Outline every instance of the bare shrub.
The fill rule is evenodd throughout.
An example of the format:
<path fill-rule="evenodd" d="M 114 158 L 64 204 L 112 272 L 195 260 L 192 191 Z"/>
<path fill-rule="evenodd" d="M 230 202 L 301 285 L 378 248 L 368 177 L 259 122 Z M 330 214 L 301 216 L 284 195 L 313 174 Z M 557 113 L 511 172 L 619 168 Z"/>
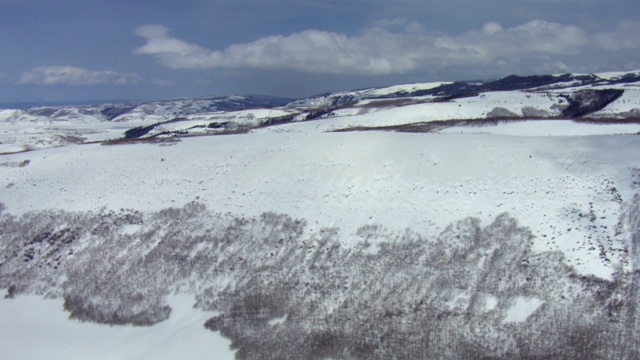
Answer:
<path fill-rule="evenodd" d="M 610 358 L 632 358 L 639 348 L 634 340 L 638 323 L 634 301 L 637 278 L 620 273 L 611 281 L 577 275 L 558 252 L 533 253 L 530 248 L 532 233 L 507 214 L 501 214 L 485 227 L 475 218 L 460 219 L 433 238 L 410 231 L 390 232 L 377 225 L 364 226 L 356 233 L 363 241 L 353 246 L 344 246 L 336 229 L 325 228 L 308 234 L 305 221 L 281 214 L 265 213 L 256 217 L 240 217 L 210 212 L 204 205 L 196 202 L 147 214 L 129 210 L 76 213 L 60 211 L 32 212 L 17 218 L 0 213 L 0 285 L 11 297 L 23 293 L 38 293 L 64 297 L 64 307 L 74 319 L 110 324 L 151 325 L 169 318 L 171 310 L 164 300 L 169 293 L 184 292 L 195 294 L 200 308 L 220 311 L 204 325 L 231 339 L 238 359 L 327 358 L 343 359 L 482 358 Z M 522 323 L 504 323 L 505 315 L 517 297 L 539 299 L 544 304 Z M 635 229 L 635 217 L 630 215 L 626 227 Z M 627 204 L 629 215 L 637 206 Z"/>

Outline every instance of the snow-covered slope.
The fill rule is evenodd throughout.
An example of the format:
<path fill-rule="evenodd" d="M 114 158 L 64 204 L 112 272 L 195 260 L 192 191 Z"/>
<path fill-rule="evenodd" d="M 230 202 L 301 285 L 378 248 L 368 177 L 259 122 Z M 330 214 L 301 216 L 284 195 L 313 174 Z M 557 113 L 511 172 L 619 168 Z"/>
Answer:
<path fill-rule="evenodd" d="M 640 108 L 632 73 L 590 76 L 511 77 L 484 83 L 415 84 L 334 94 L 278 106 L 214 111 L 183 99 L 181 110 L 164 105 L 146 115 L 142 104 L 121 114 L 110 110 L 111 121 L 11 110 L 2 110 L 0 164 L 0 286 L 10 299 L 0 301 L 0 331 L 3 351 L 16 359 L 37 357 L 168 358 L 185 345 L 193 351 L 179 356 L 219 359 L 230 355 L 222 338 L 231 340 L 235 358 L 369 358 L 636 358 L 640 321 L 637 315 L 640 214 L 640 128 L 633 110 Z M 52 326 L 64 326 L 56 341 L 39 341 L 24 353 L 15 337 L 36 327 L 45 336 Z M 60 313 L 59 302 L 73 319 L 119 326 L 49 322 L 27 314 Z M 45 304 L 26 296 L 34 294 L 57 299 Z M 567 108 L 584 115 L 565 119 Z"/>
<path fill-rule="evenodd" d="M 247 118 L 252 118 L 254 112 L 259 117 L 264 111 L 273 116 L 290 113 L 283 110 L 272 113 L 264 109 L 283 105 L 289 102 L 289 99 L 263 96 L 226 96 L 222 97 L 199 98 L 124 104 L 110 104 L 89 106 L 39 107 L 27 109 L 0 109 L 0 153 L 12 152 L 121 138 L 126 130 L 140 126 L 147 126 L 151 124 L 168 122 L 176 119 L 193 120 L 212 119 L 205 126 L 220 119 L 239 118 L 243 121 Z M 201 125 L 186 122 L 177 131 L 182 132 L 190 127 Z M 253 109 L 242 116 L 241 110 Z M 233 112 L 240 112 L 235 117 Z"/>
<path fill-rule="evenodd" d="M 420 232 L 438 233 L 455 220 L 472 216 L 487 222 L 506 211 L 531 228 L 542 249 L 561 249 L 580 272 L 609 279 L 619 262 L 613 249 L 622 247 L 623 238 L 616 238 L 615 229 L 621 215 L 620 199 L 631 199 L 632 193 L 628 187 L 629 167 L 640 167 L 637 136 L 568 138 L 527 137 L 509 137 L 490 135 L 375 133 L 300 134 L 260 134 L 189 138 L 177 143 L 105 146 L 97 144 L 47 150 L 15 156 L 3 168 L 2 200 L 9 212 L 16 215 L 36 210 L 61 208 L 70 211 L 117 210 L 123 208 L 152 211 L 169 206 L 183 206 L 191 201 L 201 202 L 211 209 L 253 216 L 272 211 L 318 222 L 319 226 L 339 227 L 345 243 L 349 245 L 361 225 L 380 224 L 396 230 L 411 228 Z M 586 250 L 609 240 L 611 263 L 602 263 L 599 250 Z M 598 216 L 593 223 L 578 216 L 591 211 Z M 585 149 L 601 149 L 608 151 L 585 154 Z M 574 133 L 579 134 L 582 125 L 573 124 Z M 605 230 L 591 231 L 591 224 Z M 26 166 L 11 166 L 29 160 Z"/>
<path fill-rule="evenodd" d="M 586 75 L 511 76 L 488 82 L 447 82 L 397 85 L 386 87 L 334 93 L 293 101 L 285 99 L 256 96 L 236 96 L 189 99 L 128 104 L 0 110 L 0 152 L 11 152 L 120 138 L 167 137 L 236 133 L 251 131 L 328 131 L 384 127 L 448 120 L 489 119 L 593 118 L 610 121 L 614 120 L 638 123 L 640 109 L 640 76 L 637 71 Z M 312 124 L 301 124 L 313 120 Z"/>

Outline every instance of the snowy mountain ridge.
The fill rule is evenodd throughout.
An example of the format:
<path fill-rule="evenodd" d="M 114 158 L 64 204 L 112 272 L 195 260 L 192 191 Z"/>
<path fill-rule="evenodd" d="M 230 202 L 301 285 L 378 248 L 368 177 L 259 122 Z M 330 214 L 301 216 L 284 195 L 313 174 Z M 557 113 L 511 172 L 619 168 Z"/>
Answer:
<path fill-rule="evenodd" d="M 298 123 L 320 119 L 328 119 L 312 129 L 307 125 L 303 131 L 328 131 L 396 126 L 446 120 L 499 119 L 583 118 L 613 121 L 638 121 L 640 112 L 640 71 L 582 75 L 578 74 L 519 76 L 514 75 L 491 81 L 446 82 L 402 85 L 334 93 L 297 100 L 260 96 L 234 96 L 158 101 L 127 104 L 16 109 L 0 109 L 0 127 L 4 131 L 0 152 L 14 151 L 121 138 L 129 129 L 126 138 L 156 137 L 174 137 L 259 131 L 295 131 Z"/>
<path fill-rule="evenodd" d="M 492 91 L 568 89 L 579 87 L 597 87 L 636 83 L 640 82 L 640 71 L 588 74 L 574 74 L 522 76 L 512 75 L 496 80 L 479 82 L 473 81 L 418 83 L 325 94 L 304 99 L 294 100 L 283 98 L 251 95 L 245 96 L 224 96 L 130 103 L 80 106 L 36 107 L 25 109 L 11 109 L 15 111 L 4 113 L 0 121 L 14 121 L 18 119 L 15 114 L 23 114 L 25 120 L 27 116 L 68 120 L 77 119 L 82 116 L 93 117 L 95 121 L 125 121 L 138 120 L 142 117 L 154 115 L 164 118 L 223 111 L 233 111 L 251 108 L 270 108 L 286 105 L 291 108 L 301 108 L 334 106 L 349 101 L 346 99 L 358 100 L 420 96 L 432 95 L 441 99 Z"/>

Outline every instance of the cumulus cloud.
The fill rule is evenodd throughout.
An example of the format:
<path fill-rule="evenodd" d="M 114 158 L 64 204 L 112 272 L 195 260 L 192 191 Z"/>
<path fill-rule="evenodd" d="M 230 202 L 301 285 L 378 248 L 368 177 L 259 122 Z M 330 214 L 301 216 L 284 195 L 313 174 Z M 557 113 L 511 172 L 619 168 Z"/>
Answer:
<path fill-rule="evenodd" d="M 552 55 L 565 55 L 578 53 L 582 47 L 588 43 L 588 35 L 578 27 L 537 20 L 512 28 L 504 29 L 498 24 L 493 22 L 484 25 L 481 31 L 475 30 L 455 37 L 443 36 L 436 39 L 436 49 L 442 51 L 443 58 L 460 64 L 467 63 L 471 64 L 486 61 L 490 62 L 496 59 L 506 59 L 519 60 L 523 58 L 546 58 Z"/>
<path fill-rule="evenodd" d="M 141 83 L 142 79 L 139 75 L 132 73 L 121 73 L 113 71 L 97 71 L 71 66 L 40 66 L 22 73 L 18 81 L 19 84 L 32 85 L 65 85 L 80 86 L 103 85 L 129 85 Z"/>
<path fill-rule="evenodd" d="M 426 32 L 420 24 L 408 23 L 404 18 L 381 20 L 354 36 L 318 30 L 308 30 L 286 35 L 267 36 L 252 42 L 232 45 L 224 49 L 214 50 L 170 36 L 168 28 L 159 24 L 139 27 L 135 34 L 146 39 L 146 43 L 134 50 L 134 54 L 155 56 L 161 64 L 173 68 L 235 68 L 280 69 L 322 74 L 360 74 L 381 75 L 406 73 L 420 69 L 460 66 L 488 67 L 500 63 L 544 62 L 550 64 L 562 64 L 561 68 L 567 67 L 561 56 L 578 54 L 593 41 L 593 37 L 577 26 L 556 23 L 538 20 L 510 28 L 504 28 L 496 22 L 489 22 L 480 28 L 456 35 L 445 35 Z M 616 33 L 601 33 L 597 38 L 602 47 L 629 48 L 640 43 L 639 30 L 630 39 L 624 36 L 633 32 L 639 24 L 633 23 L 620 25 Z"/>
<path fill-rule="evenodd" d="M 324 73 L 342 73 L 346 71 L 354 71 L 359 73 L 384 74 L 411 69 L 416 65 L 402 57 L 393 57 L 388 53 L 398 46 L 386 42 L 378 45 L 371 34 L 353 38 L 337 33 L 313 30 L 308 30 L 286 36 L 271 36 L 262 38 L 252 43 L 232 45 L 223 51 L 215 51 L 171 37 L 160 31 L 161 26 L 146 26 L 138 29 L 135 33 L 147 39 L 147 43 L 134 51 L 138 55 L 155 55 L 161 63 L 172 68 L 235 68 L 291 69 L 305 72 Z M 394 37 L 392 33 L 382 30 L 384 38 Z M 390 46 L 386 50 L 382 46 Z"/>

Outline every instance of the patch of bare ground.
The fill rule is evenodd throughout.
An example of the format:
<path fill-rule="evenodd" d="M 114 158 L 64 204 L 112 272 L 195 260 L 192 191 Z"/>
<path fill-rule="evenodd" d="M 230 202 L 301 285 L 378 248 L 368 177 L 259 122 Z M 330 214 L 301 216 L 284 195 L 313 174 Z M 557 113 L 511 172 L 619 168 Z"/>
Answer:
<path fill-rule="evenodd" d="M 164 137 L 148 137 L 144 138 L 123 138 L 108 140 L 101 143 L 103 145 L 118 145 L 141 144 L 149 144 L 168 145 L 172 145 L 180 141 L 180 139 L 176 137 L 172 137 L 168 138 Z"/>
<path fill-rule="evenodd" d="M 33 149 L 26 149 L 22 150 L 16 151 L 0 152 L 0 156 L 7 155 L 12 155 L 19 154 L 27 152 L 33 151 Z"/>
<path fill-rule="evenodd" d="M 0 167 L 25 167 L 30 164 L 30 160 L 26 159 L 28 160 L 19 161 L 15 161 L 11 162 L 12 161 L 6 162 L 2 162 L 0 163 Z"/>
<path fill-rule="evenodd" d="M 363 104 L 359 104 L 354 107 L 367 108 L 375 108 L 398 107 L 425 103 L 434 102 L 433 99 L 427 99 L 405 98 L 396 98 L 392 99 L 373 100 Z"/>

